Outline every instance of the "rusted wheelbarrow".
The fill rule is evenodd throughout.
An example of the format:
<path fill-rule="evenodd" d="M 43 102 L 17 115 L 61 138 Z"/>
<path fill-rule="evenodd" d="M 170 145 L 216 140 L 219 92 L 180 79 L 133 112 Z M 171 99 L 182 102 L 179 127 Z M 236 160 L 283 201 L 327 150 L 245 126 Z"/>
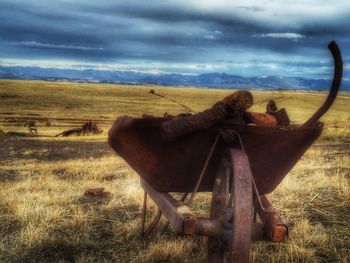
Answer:
<path fill-rule="evenodd" d="M 141 184 L 145 191 L 142 227 L 142 233 L 148 234 L 155 227 L 162 212 L 177 233 L 185 235 L 201 235 L 208 236 L 208 262 L 249 262 L 250 243 L 252 239 L 264 238 L 276 242 L 284 241 L 288 233 L 288 228 L 265 195 L 273 191 L 309 147 L 320 135 L 323 129 L 323 123 L 317 121 L 331 106 L 337 94 L 342 76 L 342 61 L 340 52 L 334 41 L 328 46 L 334 58 L 335 68 L 332 86 L 326 101 L 314 115 L 301 126 L 282 127 L 254 126 L 223 122 L 210 129 L 194 132 L 181 137 L 175 141 L 169 142 L 161 140 L 161 124 L 166 120 L 162 118 L 153 118 L 139 119 L 127 117 L 119 118 L 109 132 L 109 142 L 112 147 L 141 177 Z M 197 191 L 210 191 L 212 195 L 210 214 L 208 218 L 196 217 L 188 207 Z M 146 231 L 145 228 L 146 199 L 148 193 L 159 208 L 159 212 Z M 168 192 L 181 192 L 185 193 L 181 200 L 176 199 Z M 232 135 L 230 139 L 223 140 L 220 135 L 223 131 Z M 192 192 L 189 202 L 185 203 L 186 194 Z M 257 213 L 261 220 L 262 224 L 255 223 Z"/>

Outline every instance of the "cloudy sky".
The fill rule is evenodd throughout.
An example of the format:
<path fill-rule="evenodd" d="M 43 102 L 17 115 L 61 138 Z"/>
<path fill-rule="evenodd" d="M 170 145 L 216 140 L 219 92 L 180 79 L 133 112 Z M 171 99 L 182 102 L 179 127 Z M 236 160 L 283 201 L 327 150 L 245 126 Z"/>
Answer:
<path fill-rule="evenodd" d="M 85 68 L 136 70 L 152 72 L 174 72 L 192 74 L 211 72 L 219 72 L 247 76 L 274 75 L 327 78 L 332 74 L 332 59 L 326 47 L 331 40 L 336 40 L 342 50 L 346 71 L 350 70 L 350 0 L 333 1 L 315 0 L 251 0 L 247 1 L 217 0 L 170 0 L 166 1 L 80 0 L 0 0 L 0 65 L 33 65 L 47 67 Z"/>

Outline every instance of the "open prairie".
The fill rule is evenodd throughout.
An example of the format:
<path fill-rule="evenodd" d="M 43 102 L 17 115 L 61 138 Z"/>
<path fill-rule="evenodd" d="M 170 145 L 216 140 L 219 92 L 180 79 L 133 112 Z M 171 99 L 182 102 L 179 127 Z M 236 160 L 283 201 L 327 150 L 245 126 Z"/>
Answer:
<path fill-rule="evenodd" d="M 161 116 L 166 112 L 170 114 L 202 111 L 232 92 L 232 90 L 222 90 L 149 86 L 137 86 L 26 81 L 0 80 L 0 129 L 4 131 L 25 132 L 24 122 L 32 120 L 36 121 L 40 137 L 34 138 L 14 137 L 8 138 L 0 137 L 0 262 L 202 262 L 206 259 L 205 239 L 198 237 L 193 238 L 177 236 L 170 228 L 159 231 L 165 223 L 164 219 L 148 240 L 140 239 L 139 232 L 143 192 L 139 184 L 139 177 L 127 164 L 110 149 L 107 143 L 107 131 L 118 116 L 127 115 L 136 117 L 145 114 Z M 341 92 L 332 107 L 322 119 L 325 124 L 323 135 L 307 152 L 275 191 L 269 197 L 288 223 L 290 230 L 288 241 L 282 245 L 264 241 L 252 243 L 252 262 L 350 262 L 350 152 L 350 94 Z M 327 93 L 294 91 L 253 91 L 254 101 L 252 111 L 263 112 L 269 99 L 274 99 L 279 107 L 285 107 L 293 123 L 302 123 L 315 112 L 325 99 Z M 93 120 L 104 130 L 102 134 L 90 136 L 53 137 L 66 129 L 78 128 L 88 120 Z M 195 198 L 193 209 L 197 214 L 206 214 L 210 203 L 210 194 L 202 193 Z M 84 190 L 96 187 L 103 187 L 112 194 L 104 198 L 92 199 L 84 196 Z M 149 219 L 156 207 L 150 202 Z"/>

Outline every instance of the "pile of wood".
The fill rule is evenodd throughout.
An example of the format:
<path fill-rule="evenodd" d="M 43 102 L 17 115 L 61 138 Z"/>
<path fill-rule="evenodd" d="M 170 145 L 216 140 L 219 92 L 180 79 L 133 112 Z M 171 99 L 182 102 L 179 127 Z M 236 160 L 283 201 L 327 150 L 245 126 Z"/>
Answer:
<path fill-rule="evenodd" d="M 253 96 L 249 91 L 239 90 L 219 101 L 211 108 L 202 112 L 191 115 L 181 115 L 171 118 L 162 124 L 162 137 L 164 140 L 171 141 L 181 136 L 197 130 L 207 129 L 224 120 L 231 121 L 235 123 L 249 125 L 274 126 L 288 126 L 290 122 L 288 115 L 285 109 L 278 109 L 274 101 L 269 101 L 266 107 L 266 113 L 260 113 L 246 111 L 253 105 Z"/>
<path fill-rule="evenodd" d="M 88 121 L 90 122 L 87 122 L 80 128 L 71 129 L 58 134 L 54 137 L 60 137 L 58 136 L 66 137 L 74 135 L 77 136 L 81 136 L 95 134 L 100 134 L 104 131 L 98 127 L 96 123 L 91 122 L 93 121 Z"/>

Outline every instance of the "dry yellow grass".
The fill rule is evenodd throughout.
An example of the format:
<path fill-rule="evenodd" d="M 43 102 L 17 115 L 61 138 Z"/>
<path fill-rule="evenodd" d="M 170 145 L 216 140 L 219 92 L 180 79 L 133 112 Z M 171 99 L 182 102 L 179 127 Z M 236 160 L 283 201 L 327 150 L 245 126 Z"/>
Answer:
<path fill-rule="evenodd" d="M 165 112 L 176 114 L 187 110 L 182 104 L 195 111 L 203 110 L 228 94 L 228 90 L 216 90 L 63 83 L 0 80 L 0 129 L 7 131 L 25 131 L 20 119 L 24 117 L 43 120 L 39 123 L 39 134 L 53 135 L 84 121 L 73 122 L 67 119 L 96 119 L 101 121 L 104 133 L 98 136 L 61 138 L 45 137 L 32 139 L 26 138 L 13 138 L 0 142 L 0 262 L 202 262 L 206 256 L 204 238 L 177 237 L 169 228 L 162 234 L 156 233 L 147 241 L 139 238 L 139 229 L 142 199 L 143 195 L 138 176 L 118 157 L 109 148 L 106 142 L 107 131 L 113 119 L 124 114 L 138 116 L 144 113 L 160 116 Z M 349 131 L 345 129 L 350 110 L 350 97 L 348 93 L 341 93 L 335 104 L 323 119 L 326 127 L 324 134 L 311 148 L 270 197 L 277 209 L 288 221 L 290 228 L 290 237 L 287 243 L 277 244 L 266 242 L 254 242 L 252 250 L 252 262 L 350 262 L 350 158 Z M 279 106 L 287 108 L 292 120 L 299 122 L 306 120 L 321 104 L 327 94 L 283 91 L 270 92 L 256 91 L 254 95 L 255 103 L 254 110 L 263 111 L 268 99 L 274 98 Z M 83 196 L 85 189 L 102 185 L 112 194 L 110 198 L 99 200 L 91 200 Z M 210 201 L 210 195 L 203 193 L 196 198 L 194 210 L 199 214 L 205 214 Z M 154 89 L 161 97 L 150 94 L 149 89 Z M 150 201 L 149 218 L 155 208 Z"/>

